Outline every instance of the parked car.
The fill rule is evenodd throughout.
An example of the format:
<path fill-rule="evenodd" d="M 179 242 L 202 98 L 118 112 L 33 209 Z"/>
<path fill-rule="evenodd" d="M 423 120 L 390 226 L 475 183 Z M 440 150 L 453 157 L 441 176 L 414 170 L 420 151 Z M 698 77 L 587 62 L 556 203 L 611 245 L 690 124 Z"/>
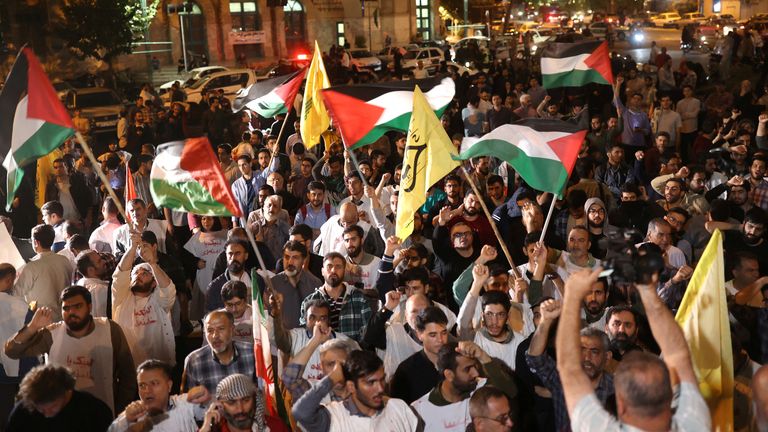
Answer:
<path fill-rule="evenodd" d="M 59 81 L 52 84 L 56 92 L 59 99 L 63 102 L 65 102 L 68 93 L 76 88 L 66 81 Z"/>
<path fill-rule="evenodd" d="M 652 23 L 657 27 L 670 27 L 678 29 L 681 26 L 677 22 L 681 20 L 681 16 L 676 12 L 665 12 L 657 15 L 651 18 Z"/>
<path fill-rule="evenodd" d="M 699 29 L 702 35 L 711 36 L 722 36 L 733 30 L 736 30 L 738 25 L 735 20 L 731 19 L 714 16 L 713 15 L 699 25 Z"/>
<path fill-rule="evenodd" d="M 256 82 L 256 75 L 254 71 L 250 69 L 233 69 L 228 71 L 218 72 L 207 76 L 188 87 L 184 88 L 187 103 L 198 103 L 202 99 L 202 95 L 214 91 L 223 90 L 226 98 L 233 101 L 237 93 L 242 89 L 247 87 Z"/>
<path fill-rule="evenodd" d="M 188 77 L 185 79 L 179 79 L 170 81 L 165 83 L 160 86 L 158 92 L 162 94 L 170 90 L 175 82 L 181 82 L 181 87 L 188 87 L 208 75 L 218 72 L 227 71 L 229 68 L 222 66 L 206 66 L 193 69 L 188 73 Z"/>
<path fill-rule="evenodd" d="M 362 49 L 356 49 L 354 50 L 350 50 L 350 54 L 351 60 L 350 65 L 353 70 L 358 73 L 369 72 L 380 72 L 382 69 L 382 63 L 380 59 L 373 55 L 370 51 Z"/>
<path fill-rule="evenodd" d="M 430 74 L 434 74 L 440 66 L 440 62 L 444 60 L 443 51 L 438 48 L 431 47 L 405 51 L 406 52 L 403 57 L 402 66 L 404 70 L 416 69 L 418 66 L 418 61 L 422 61 L 425 68 Z"/>
<path fill-rule="evenodd" d="M 120 111 L 124 108 L 124 103 L 114 90 L 102 87 L 75 88 L 68 92 L 65 99 L 65 105 L 71 111 L 78 109 L 81 111 L 81 116 L 87 118 L 90 122 L 91 134 L 116 131 L 116 127 L 118 120 Z"/>
<path fill-rule="evenodd" d="M 388 68 L 392 69 L 394 64 L 394 59 L 395 51 L 401 49 L 398 47 L 391 46 L 387 47 L 378 52 L 377 56 L 382 63 L 382 68 Z"/>
<path fill-rule="evenodd" d="M 588 26 L 589 32 L 597 39 L 602 40 L 607 39 L 612 35 L 613 31 L 613 27 L 609 23 L 605 22 L 594 22 Z"/>
<path fill-rule="evenodd" d="M 695 24 L 700 23 L 706 21 L 707 17 L 701 13 L 697 12 L 687 13 L 683 14 L 681 20 L 678 21 L 677 24 L 682 27 L 688 24 Z"/>

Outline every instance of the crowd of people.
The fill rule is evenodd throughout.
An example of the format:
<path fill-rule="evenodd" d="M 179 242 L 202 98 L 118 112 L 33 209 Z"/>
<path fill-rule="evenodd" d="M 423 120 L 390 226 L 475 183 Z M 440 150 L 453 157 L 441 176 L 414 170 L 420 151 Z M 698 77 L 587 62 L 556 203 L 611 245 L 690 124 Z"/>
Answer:
<path fill-rule="evenodd" d="M 528 66 L 496 61 L 488 72 L 452 76 L 457 92 L 440 121 L 454 144 L 524 118 L 560 119 L 589 129 L 563 197 L 532 190 L 508 163 L 489 157 L 475 158 L 431 188 L 408 239 L 394 237 L 406 136 L 390 131 L 352 158 L 333 125 L 315 143 L 303 143 L 295 110 L 267 120 L 248 110 L 232 114 L 229 100 L 214 91 L 197 103 L 162 108 L 150 85 L 121 117 L 117 132 L 94 167 L 73 139 L 30 168 L 10 211 L 0 218 L 26 265 L 0 264 L 0 333 L 5 346 L 0 357 L 0 424 L 5 430 L 310 431 L 482 431 L 709 430 L 710 420 L 682 331 L 672 318 L 713 230 L 723 230 L 734 364 L 734 431 L 768 429 L 768 330 L 767 163 L 768 90 L 764 74 L 739 83 L 702 84 L 684 64 L 673 74 L 671 57 L 661 51 L 654 60 L 659 70 L 615 67 L 614 85 L 547 90 Z M 150 190 L 150 174 L 157 144 L 205 135 L 211 141 L 243 219 L 189 214 L 156 205 Z M 259 352 L 254 349 L 254 297 L 268 310 L 266 325 L 278 389 L 288 411 L 276 416 L 256 369 Z M 637 282 L 599 275 L 628 244 L 639 253 L 663 257 L 658 270 Z M 122 200 L 129 174 L 136 196 L 117 204 L 97 176 L 99 169 Z M 74 125 L 88 136 L 88 123 L 74 112 Z M 545 214 L 553 213 L 544 235 Z"/>

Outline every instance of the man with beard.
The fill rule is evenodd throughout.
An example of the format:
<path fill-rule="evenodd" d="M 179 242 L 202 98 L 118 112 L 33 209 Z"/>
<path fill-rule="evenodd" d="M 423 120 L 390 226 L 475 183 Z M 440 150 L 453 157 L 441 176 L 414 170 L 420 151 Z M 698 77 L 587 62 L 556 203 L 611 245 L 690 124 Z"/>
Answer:
<path fill-rule="evenodd" d="M 287 190 L 285 178 L 280 172 L 272 172 L 267 179 L 267 184 L 273 187 L 276 196 L 280 197 L 282 201 L 282 209 L 285 209 L 291 218 L 288 223 L 292 222 L 298 208 L 300 204 L 300 200 Z"/>
<path fill-rule="evenodd" d="M 322 225 L 332 216 L 336 214 L 336 208 L 325 202 L 326 194 L 326 186 L 321 182 L 317 181 L 313 181 L 308 184 L 307 200 L 307 204 L 302 205 L 298 210 L 295 216 L 294 225 L 305 224 L 309 226 L 312 230 L 312 236 L 311 241 L 319 236 Z"/>
<path fill-rule="evenodd" d="M 304 262 L 303 269 L 307 271 L 318 279 L 322 278 L 322 267 L 323 257 L 317 254 L 312 251 L 313 231 L 311 227 L 305 224 L 295 224 L 289 231 L 289 241 L 296 241 L 304 245 L 308 251 L 308 255 Z M 283 258 L 277 260 L 275 267 L 275 272 L 282 272 L 284 268 Z"/>
<path fill-rule="evenodd" d="M 317 299 L 323 300 L 331 306 L 328 320 L 330 327 L 356 341 L 360 340 L 371 314 L 371 310 L 368 301 L 362 291 L 344 283 L 346 270 L 346 261 L 342 255 L 333 251 L 324 256 L 323 269 L 324 284 L 316 289 L 303 300 L 300 311 L 305 314 L 311 301 Z M 303 315 L 300 321 L 300 325 L 307 325 Z"/>
<path fill-rule="evenodd" d="M 551 328 L 556 324 L 561 312 L 561 304 L 554 300 L 547 300 L 540 305 L 541 319 L 532 339 L 528 351 L 525 356 L 528 365 L 552 394 L 555 417 L 555 429 L 559 431 L 570 430 L 570 422 L 560 375 L 554 359 L 546 351 Z M 613 397 L 614 391 L 613 378 L 604 369 L 611 357 L 609 337 L 602 331 L 591 327 L 581 329 L 580 338 L 581 351 L 576 351 L 569 353 L 559 353 L 559 355 L 567 355 L 576 356 L 580 359 L 581 369 L 587 376 L 601 404 L 605 405 Z"/>
<path fill-rule="evenodd" d="M 483 265 L 476 265 L 473 269 L 473 284 L 460 310 L 458 335 L 460 340 L 471 340 L 492 357 L 502 360 L 510 369 L 514 370 L 517 347 L 524 338 L 523 335 L 512 330 L 508 323 L 511 306 L 511 301 L 508 293 L 504 291 L 487 291 L 480 297 L 480 290 L 489 278 L 489 272 L 487 267 Z M 472 321 L 478 302 L 478 297 L 480 300 L 482 321 L 479 326 L 473 327 Z"/>
<path fill-rule="evenodd" d="M 489 210 L 493 210 L 498 207 L 504 204 L 506 201 L 504 180 L 500 175 L 492 174 L 487 177 L 486 182 L 486 191 L 487 193 L 485 197 L 487 206 Z"/>
<path fill-rule="evenodd" d="M 207 390 L 201 386 L 189 390 L 186 394 L 170 395 L 173 384 L 173 368 L 170 364 L 157 360 L 151 359 L 145 361 L 138 366 L 136 372 L 139 391 L 139 400 L 131 403 L 126 407 L 125 411 L 114 420 L 107 432 L 123 432 L 141 430 L 150 430 L 158 432 L 194 432 L 198 430 L 196 422 L 203 420 L 205 413 L 204 404 L 208 403 L 211 397 Z"/>
<path fill-rule="evenodd" d="M 710 203 L 712 202 L 724 193 L 727 193 L 726 201 L 729 206 L 731 217 L 739 221 L 743 221 L 745 213 L 751 209 L 753 205 L 749 199 L 750 183 L 740 176 L 735 176 L 725 182 L 718 185 L 706 192 L 705 197 Z"/>
<path fill-rule="evenodd" d="M 245 283 L 248 289 L 248 299 L 251 299 L 251 293 L 252 283 L 247 263 L 249 256 L 249 249 L 246 241 L 238 238 L 230 238 L 225 245 L 225 250 L 227 266 L 227 270 L 212 281 L 208 287 L 206 294 L 206 311 L 213 311 L 224 307 L 221 295 L 221 290 L 225 283 L 231 280 L 237 280 Z"/>
<path fill-rule="evenodd" d="M 305 318 L 306 326 L 287 330 L 278 319 L 283 310 L 281 297 L 279 294 L 270 298 L 271 313 L 275 319 L 274 323 L 275 346 L 292 359 L 301 354 L 301 363 L 304 367 L 301 377 L 311 384 L 318 381 L 324 377 L 321 358 L 317 348 L 327 340 L 336 339 L 347 341 L 355 349 L 360 349 L 358 344 L 342 334 L 338 334 L 329 326 L 328 322 L 330 311 L 330 305 L 324 301 L 318 299 L 308 302 Z M 308 352 L 306 350 L 311 344 L 314 348 Z"/>
<path fill-rule="evenodd" d="M 317 432 L 353 432 L 378 430 L 392 432 L 407 432 L 420 430 L 421 422 L 413 411 L 400 399 L 388 398 L 386 394 L 384 366 L 376 354 L 369 351 L 352 351 L 343 365 L 337 363 L 331 373 L 314 386 L 294 403 L 292 412 L 297 422 L 306 430 Z M 322 406 L 321 401 L 335 386 L 344 384 L 351 395 L 343 401 L 334 401 Z"/>
<path fill-rule="evenodd" d="M 111 310 L 107 313 L 107 306 L 109 293 L 108 270 L 105 261 L 100 254 L 92 250 L 86 250 L 79 253 L 76 259 L 77 270 L 83 277 L 77 281 L 77 285 L 87 288 L 91 294 L 93 302 L 92 309 L 92 315 L 95 317 L 106 317 L 111 316 Z"/>
<path fill-rule="evenodd" d="M 687 264 L 685 254 L 678 248 L 672 244 L 672 228 L 670 224 L 662 218 L 655 218 L 650 221 L 648 227 L 646 242 L 652 243 L 658 246 L 662 252 L 667 266 L 675 269 L 679 269 Z M 642 243 L 636 245 L 638 248 Z"/>
<path fill-rule="evenodd" d="M 156 249 L 143 243 L 141 235 L 133 231 L 129 248 L 121 259 L 117 268 L 112 276 L 112 311 L 114 319 L 123 329 L 136 362 L 141 363 L 148 359 L 157 359 L 175 365 L 175 343 L 171 317 L 171 312 L 176 296 L 176 289 L 173 282 L 158 264 Z M 137 252 L 144 262 L 137 265 L 133 265 Z"/>
<path fill-rule="evenodd" d="M 237 164 L 232 158 L 232 149 L 231 145 L 227 143 L 222 143 L 217 148 L 217 154 L 220 166 L 224 174 L 225 178 L 230 185 L 236 181 L 241 175 L 241 173 Z"/>
<path fill-rule="evenodd" d="M 723 247 L 726 252 L 726 265 L 725 274 L 730 274 L 733 266 L 733 261 L 732 257 L 734 253 L 741 251 L 751 252 L 758 257 L 760 270 L 760 274 L 768 274 L 768 243 L 765 239 L 765 228 L 768 223 L 768 217 L 762 209 L 755 207 L 746 212 L 743 224 L 739 225 L 726 224 L 728 230 L 724 231 L 725 236 L 724 238 Z"/>
<path fill-rule="evenodd" d="M 642 232 L 647 231 L 647 227 L 650 220 L 654 217 L 663 215 L 665 211 L 652 201 L 647 201 L 643 199 L 643 194 L 638 185 L 631 183 L 625 183 L 621 190 L 620 202 L 618 208 L 609 212 L 611 223 L 618 227 L 632 229 Z"/>
<path fill-rule="evenodd" d="M 362 244 L 364 234 L 363 229 L 356 225 L 352 225 L 345 228 L 342 235 L 347 263 L 347 268 L 345 274 L 345 282 L 352 284 L 364 290 L 371 290 L 375 291 L 375 285 L 378 278 L 378 270 L 381 259 L 363 251 Z"/>
<path fill-rule="evenodd" d="M 676 207 L 682 207 L 692 214 L 705 214 L 709 207 L 707 200 L 701 195 L 689 191 L 686 183 L 689 173 L 688 167 L 682 167 L 673 175 L 663 175 L 656 178 L 651 182 L 652 186 L 658 193 L 662 194 L 664 198 L 656 201 L 659 206 L 666 210 Z M 765 184 L 768 188 L 768 183 Z"/>
<path fill-rule="evenodd" d="M 282 249 L 282 257 L 283 271 L 274 276 L 271 280 L 273 289 L 282 296 L 282 325 L 289 330 L 300 326 L 301 306 L 303 299 L 312 293 L 314 289 L 322 284 L 321 280 L 305 269 L 305 263 L 308 259 L 308 252 L 305 244 L 294 240 L 289 240 Z"/>
<path fill-rule="evenodd" d="M 632 170 L 624 161 L 624 149 L 620 143 L 612 143 L 608 145 L 606 152 L 607 156 L 607 160 L 605 164 L 597 167 L 594 174 L 597 181 L 605 185 L 609 188 L 613 195 L 612 201 L 620 199 L 621 191 L 622 186 L 626 183 L 637 182 Z"/>
<path fill-rule="evenodd" d="M 321 226 L 319 236 L 314 240 L 313 247 L 314 251 L 323 256 L 330 252 L 344 253 L 343 235 L 344 229 L 353 225 L 358 225 L 364 230 L 363 247 L 365 251 L 379 257 L 383 251 L 383 240 L 381 239 L 377 229 L 373 229 L 369 222 L 367 222 L 361 218 L 361 214 L 355 204 L 351 202 L 346 202 L 339 207 L 339 214 L 332 216 Z"/>
<path fill-rule="evenodd" d="M 625 354 L 631 351 L 642 350 L 636 343 L 638 336 L 638 313 L 632 307 L 624 305 L 609 307 L 605 314 L 605 330 L 611 342 L 610 349 L 612 353 L 612 359 L 616 361 L 621 361 Z"/>
<path fill-rule="evenodd" d="M 242 154 L 237 157 L 237 165 L 240 171 L 241 176 L 232 183 L 232 192 L 244 215 L 249 215 L 255 209 L 255 205 L 259 188 L 265 184 L 268 174 L 272 171 L 271 169 L 253 171 L 252 157 L 247 154 Z M 234 217 L 233 222 L 238 222 Z"/>
<path fill-rule="evenodd" d="M 472 395 L 478 388 L 489 385 L 499 388 L 513 401 L 517 395 L 517 389 L 513 376 L 505 364 L 498 359 L 492 357 L 476 344 L 467 340 L 457 343 L 448 343 L 440 349 L 437 363 L 441 381 L 435 388 L 411 404 L 414 409 L 425 421 L 425 432 L 449 431 L 463 432 L 471 421 L 469 414 L 469 402 Z M 516 401 L 512 404 L 516 409 Z"/>
<path fill-rule="evenodd" d="M 462 181 L 457 175 L 449 174 L 443 179 L 443 190 L 445 197 L 434 204 L 429 211 L 425 220 L 425 231 L 430 232 L 438 223 L 438 216 L 442 208 L 448 206 L 451 210 L 455 210 L 463 204 L 462 195 Z"/>
<path fill-rule="evenodd" d="M 511 432 L 513 426 L 515 425 L 512 418 L 512 405 L 509 398 L 502 390 L 489 386 L 485 386 L 478 389 L 474 393 L 470 399 L 469 406 L 469 411 L 472 421 L 472 425 L 474 432 Z"/>
<path fill-rule="evenodd" d="M 371 198 L 366 196 L 360 172 L 352 172 L 345 177 L 345 182 L 347 189 L 349 195 L 340 202 L 339 205 L 349 202 L 355 204 L 359 213 L 365 213 L 365 218 L 370 221 L 371 220 L 372 205 Z"/>
<path fill-rule="evenodd" d="M 208 314 L 204 320 L 204 331 L 206 344 L 188 355 L 185 360 L 184 371 L 180 388 L 185 392 L 194 387 L 202 385 L 207 389 L 209 393 L 214 393 L 217 386 L 225 377 L 234 373 L 240 373 L 245 374 L 255 381 L 254 345 L 250 342 L 233 340 L 235 330 L 234 317 L 230 312 L 223 310 L 217 310 Z"/>
<path fill-rule="evenodd" d="M 252 212 L 248 217 L 247 226 L 254 236 L 255 240 L 264 243 L 270 251 L 273 256 L 279 256 L 281 252 L 282 247 L 288 239 L 290 225 L 279 216 L 282 212 L 282 198 L 274 194 L 266 197 L 263 207 Z"/>
<path fill-rule="evenodd" d="M 490 173 L 490 157 L 486 156 L 481 156 L 471 160 L 472 170 L 469 174 L 469 176 L 482 195 L 486 196 L 486 181 Z M 465 181 L 463 185 L 463 191 L 469 191 L 473 190 L 469 183 Z"/>
<path fill-rule="evenodd" d="M 450 208 L 446 206 L 441 210 L 438 224 L 434 229 L 432 238 L 434 247 L 434 251 L 438 259 L 435 265 L 435 271 L 442 279 L 445 286 L 451 286 L 466 268 L 470 266 L 473 261 L 479 257 L 481 249 L 480 242 L 471 227 L 464 221 L 455 222 L 449 229 L 447 225 Z M 453 296 L 449 296 L 447 307 L 458 309 Z"/>
<path fill-rule="evenodd" d="M 600 245 L 600 240 L 606 238 L 606 232 L 613 228 L 609 226 L 607 215 L 607 210 L 603 202 L 598 198 L 589 198 L 584 205 L 584 210 L 586 214 L 589 233 L 590 245 L 589 251 L 596 259 L 605 259 L 606 255 L 608 251 L 606 247 Z"/>
<path fill-rule="evenodd" d="M 557 270 L 562 280 L 566 281 L 571 274 L 585 268 L 593 268 L 599 265 L 599 260 L 595 259 L 589 252 L 591 246 L 589 230 L 581 224 L 572 228 L 568 235 L 567 247 L 567 251 L 555 251 Z"/>
<path fill-rule="evenodd" d="M 200 432 L 224 431 L 235 432 L 267 431 L 274 432 L 289 432 L 290 430 L 280 419 L 269 415 L 265 411 L 265 404 L 262 391 L 255 386 L 250 374 L 235 373 L 224 378 L 217 384 L 215 392 L 215 401 L 208 407 Z"/>
<path fill-rule="evenodd" d="M 486 245 L 498 246 L 498 241 L 488 219 L 482 211 L 480 200 L 483 198 L 475 194 L 474 190 L 468 189 L 463 201 L 462 212 L 458 218 L 452 218 L 448 223 L 449 225 L 458 221 L 462 221 L 472 228 L 476 236 L 482 244 Z"/>
<path fill-rule="evenodd" d="M 606 308 L 609 295 L 607 279 L 603 278 L 593 284 L 590 292 L 585 297 L 583 301 L 583 307 L 582 312 L 583 324 L 587 327 L 602 329 L 607 320 L 605 319 L 606 313 Z"/>
<path fill-rule="evenodd" d="M 122 329 L 116 322 L 103 318 L 93 318 L 91 314 L 91 294 L 85 287 L 71 286 L 61 291 L 61 309 L 63 321 L 53 322 L 53 311 L 47 307 L 41 307 L 37 309 L 31 321 L 5 342 L 5 354 L 12 359 L 19 359 L 23 357 L 33 357 L 47 354 L 47 363 L 69 367 L 77 378 L 75 389 L 92 394 L 108 405 L 113 412 L 120 412 L 132 401 L 137 388 L 132 354 Z"/>
<path fill-rule="evenodd" d="M 116 257 L 120 257 L 125 253 L 129 246 L 131 235 L 131 230 L 135 230 L 141 232 L 148 231 L 152 231 L 158 240 L 159 252 L 166 253 L 166 233 L 168 232 L 167 223 L 168 222 L 154 219 L 148 219 L 147 214 L 147 208 L 145 202 L 140 199 L 134 199 L 127 202 L 126 207 L 126 212 L 130 221 L 116 229 L 114 233 L 114 240 L 112 246 L 113 253 Z"/>

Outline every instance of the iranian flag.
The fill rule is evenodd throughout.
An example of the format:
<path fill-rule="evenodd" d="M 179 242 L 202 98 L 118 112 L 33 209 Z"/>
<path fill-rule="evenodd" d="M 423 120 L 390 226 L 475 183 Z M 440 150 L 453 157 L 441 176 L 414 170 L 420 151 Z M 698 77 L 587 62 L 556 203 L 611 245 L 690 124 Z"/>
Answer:
<path fill-rule="evenodd" d="M 156 206 L 208 216 L 241 216 L 241 212 L 217 159 L 207 138 L 201 137 L 163 144 L 158 147 L 158 152 L 153 164 L 150 176 L 150 191 Z"/>
<path fill-rule="evenodd" d="M 0 95 L 0 151 L 4 155 L 3 166 L 7 173 L 7 200 L 6 205 L 9 210 L 23 177 L 23 167 L 52 152 L 74 133 L 74 127 L 67 111 L 61 102 L 31 48 L 24 47 L 18 55 Z"/>
<path fill-rule="evenodd" d="M 280 76 L 255 83 L 250 86 L 242 93 L 236 97 L 232 104 L 232 108 L 233 112 L 238 112 L 245 108 L 247 108 L 257 113 L 264 118 L 271 118 L 277 115 L 289 112 L 306 73 L 306 69 L 304 68 L 292 74 Z"/>
<path fill-rule="evenodd" d="M 551 43 L 542 50 L 541 69 L 543 80 L 542 85 L 546 88 L 569 87 L 578 87 L 590 83 L 613 85 L 613 76 L 611 68 L 608 45 L 606 41 L 583 41 L 574 43 Z"/>
<path fill-rule="evenodd" d="M 410 123 L 414 89 L 418 86 L 422 91 L 430 106 L 440 118 L 455 94 L 454 82 L 449 78 L 429 78 L 419 80 L 397 81 L 376 84 L 335 86 L 323 91 L 323 98 L 333 120 L 347 147 L 356 148 L 371 144 L 381 137 L 386 131 L 407 131 Z"/>
<path fill-rule="evenodd" d="M 561 120 L 525 119 L 512 124 L 502 125 L 480 138 L 467 137 L 462 141 L 461 152 L 455 159 L 465 160 L 481 156 L 493 156 L 508 162 L 533 189 L 561 195 L 573 168 L 582 143 L 588 131 Z"/>

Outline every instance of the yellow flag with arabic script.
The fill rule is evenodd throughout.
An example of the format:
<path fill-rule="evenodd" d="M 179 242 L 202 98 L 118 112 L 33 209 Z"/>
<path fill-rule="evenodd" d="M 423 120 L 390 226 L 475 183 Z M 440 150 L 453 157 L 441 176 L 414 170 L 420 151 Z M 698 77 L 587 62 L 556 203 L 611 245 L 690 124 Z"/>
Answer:
<path fill-rule="evenodd" d="M 733 413 L 734 371 L 728 309 L 726 301 L 723 248 L 723 234 L 717 229 L 712 236 L 690 280 L 675 318 L 682 329 L 690 349 L 693 366 L 699 382 L 699 388 L 710 409 L 713 431 L 732 431 L 734 423 Z"/>
<path fill-rule="evenodd" d="M 406 238 L 413 232 L 414 214 L 425 202 L 428 189 L 460 165 L 459 161 L 452 160 L 452 155 L 457 155 L 456 149 L 420 88 L 416 86 L 413 96 L 413 108 L 408 131 L 400 184 L 396 228 L 396 236 L 402 240 Z"/>
<path fill-rule="evenodd" d="M 316 40 L 315 43 L 315 48 L 312 60 L 309 69 L 307 73 L 300 120 L 300 130 L 302 141 L 308 149 L 319 143 L 321 134 L 328 129 L 330 122 L 329 116 L 321 96 L 321 90 L 330 87 L 330 83 L 326 72 L 322 58 L 322 53 Z"/>

